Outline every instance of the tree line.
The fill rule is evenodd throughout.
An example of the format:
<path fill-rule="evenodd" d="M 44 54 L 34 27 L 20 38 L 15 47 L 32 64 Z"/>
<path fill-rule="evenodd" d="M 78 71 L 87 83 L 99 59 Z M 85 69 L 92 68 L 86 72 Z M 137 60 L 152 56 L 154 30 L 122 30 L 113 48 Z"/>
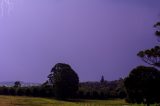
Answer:
<path fill-rule="evenodd" d="M 100 80 L 101 81 L 83 82 L 79 83 L 78 88 L 75 95 L 74 94 L 74 98 L 81 99 L 104 99 L 121 98 L 125 98 L 126 96 L 126 94 L 124 86 L 124 81 L 121 77 L 121 79 L 113 81 L 108 81 L 104 80 L 103 82 Z M 23 96 L 43 97 L 51 97 L 55 98 L 55 87 L 51 84 L 44 82 L 41 86 L 37 86 L 23 87 L 19 81 L 16 81 L 13 87 L 1 86 L 0 89 L 0 95 L 4 95 Z"/>

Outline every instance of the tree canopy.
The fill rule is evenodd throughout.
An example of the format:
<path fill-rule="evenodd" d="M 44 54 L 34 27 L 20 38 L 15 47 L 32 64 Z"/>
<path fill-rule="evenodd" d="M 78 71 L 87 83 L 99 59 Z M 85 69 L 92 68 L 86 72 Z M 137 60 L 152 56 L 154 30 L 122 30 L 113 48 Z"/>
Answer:
<path fill-rule="evenodd" d="M 124 83 L 127 91 L 128 97 L 129 102 L 136 103 L 146 103 L 148 105 L 156 102 L 160 102 L 159 97 L 160 99 L 160 85 L 159 87 L 160 81 L 160 73 L 156 68 L 152 67 L 138 66 L 138 67 L 132 70 L 127 78 L 126 78 Z"/>
<path fill-rule="evenodd" d="M 158 67 L 160 67 L 160 46 L 158 45 L 153 48 L 145 50 L 140 51 L 137 55 L 141 58 L 142 58 L 142 60 L 150 65 Z M 155 34 L 158 38 L 159 40 L 160 36 L 160 22 L 157 22 L 154 26 L 156 29 Z"/>
<path fill-rule="evenodd" d="M 105 79 L 104 81 L 104 76 L 102 74 L 100 82 L 103 83 L 104 83 Z"/>
<path fill-rule="evenodd" d="M 21 87 L 21 85 L 20 81 L 16 81 L 14 84 L 14 87 Z"/>
<path fill-rule="evenodd" d="M 158 29 L 156 30 L 155 34 L 158 38 L 159 36 L 160 38 L 160 22 L 158 22 L 153 26 Z"/>
<path fill-rule="evenodd" d="M 55 94 L 56 98 L 60 99 L 64 99 L 73 97 L 76 93 L 78 89 L 79 83 L 79 78 L 77 74 L 70 66 L 70 65 L 62 63 L 59 63 L 57 64 L 52 68 L 51 73 L 49 76 L 49 78 L 55 89 Z"/>

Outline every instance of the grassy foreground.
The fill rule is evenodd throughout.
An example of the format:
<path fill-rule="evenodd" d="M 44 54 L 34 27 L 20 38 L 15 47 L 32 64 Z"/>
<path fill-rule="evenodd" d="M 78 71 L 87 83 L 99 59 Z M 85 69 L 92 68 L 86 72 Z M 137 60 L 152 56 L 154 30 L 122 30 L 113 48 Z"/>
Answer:
<path fill-rule="evenodd" d="M 123 100 L 85 100 L 77 102 L 72 102 L 60 101 L 52 99 L 40 98 L 27 97 L 11 96 L 0 96 L 0 106 L 140 106 L 144 106 L 143 104 L 139 105 L 134 104 L 134 105 L 133 104 L 129 104 L 127 103 Z"/>

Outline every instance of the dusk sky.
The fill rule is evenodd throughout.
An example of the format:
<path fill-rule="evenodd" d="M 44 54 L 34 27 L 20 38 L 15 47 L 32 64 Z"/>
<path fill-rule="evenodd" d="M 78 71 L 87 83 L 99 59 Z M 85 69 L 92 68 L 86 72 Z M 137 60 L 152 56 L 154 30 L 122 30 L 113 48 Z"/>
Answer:
<path fill-rule="evenodd" d="M 106 80 L 113 80 L 126 77 L 132 69 L 139 65 L 147 65 L 138 57 L 135 55 L 141 50 L 151 48 L 158 44 L 154 33 L 155 29 L 152 27 L 156 22 L 160 20 L 160 0 L 11 0 L 10 8 L 9 10 L 7 5 L 4 6 L 4 13 L 0 12 L 0 81 L 15 81 L 17 80 L 29 82 L 42 82 L 46 81 L 51 69 L 58 62 L 70 64 L 73 69 L 77 72 L 81 81 L 99 81 L 103 74 Z"/>

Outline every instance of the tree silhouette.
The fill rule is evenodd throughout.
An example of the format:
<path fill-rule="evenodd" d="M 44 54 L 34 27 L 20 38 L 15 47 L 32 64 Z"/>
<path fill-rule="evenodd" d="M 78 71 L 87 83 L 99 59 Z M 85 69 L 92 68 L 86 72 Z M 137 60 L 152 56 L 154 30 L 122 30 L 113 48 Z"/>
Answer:
<path fill-rule="evenodd" d="M 9 88 L 9 94 L 12 95 L 16 95 L 16 89 L 14 87 L 10 87 L 12 88 Z"/>
<path fill-rule="evenodd" d="M 150 65 L 157 66 L 155 67 L 160 67 L 160 46 L 158 46 L 160 45 L 156 46 L 153 48 L 145 50 L 140 51 L 137 55 L 145 62 L 149 64 Z M 160 36 L 160 22 L 157 22 L 154 26 L 157 30 L 156 29 L 155 34 L 158 38 L 159 40 Z"/>
<path fill-rule="evenodd" d="M 158 22 L 153 26 L 158 29 L 157 30 L 155 33 L 156 36 L 159 37 L 160 37 L 160 22 Z"/>
<path fill-rule="evenodd" d="M 51 73 L 49 76 L 49 80 L 52 84 L 53 83 L 55 90 L 55 97 L 59 99 L 65 99 L 69 98 L 74 97 L 74 96 L 76 93 L 78 89 L 79 84 L 79 80 L 78 76 L 74 70 L 70 67 L 70 65 L 62 63 L 59 63 L 57 64 L 52 68 Z"/>
<path fill-rule="evenodd" d="M 128 97 L 128 101 L 132 102 L 133 103 L 143 103 L 147 104 L 147 106 L 156 102 L 158 103 L 160 102 L 159 97 L 160 99 L 160 85 L 159 87 L 160 81 L 160 73 L 156 68 L 152 67 L 150 67 L 138 66 L 138 67 L 132 70 L 127 78 L 126 78 L 124 83 L 127 91 Z"/>
<path fill-rule="evenodd" d="M 104 83 L 104 76 L 102 74 L 100 82 L 103 83 Z"/>
<path fill-rule="evenodd" d="M 16 81 L 14 84 L 14 87 L 18 88 L 16 87 L 21 87 L 21 85 L 20 81 Z"/>

